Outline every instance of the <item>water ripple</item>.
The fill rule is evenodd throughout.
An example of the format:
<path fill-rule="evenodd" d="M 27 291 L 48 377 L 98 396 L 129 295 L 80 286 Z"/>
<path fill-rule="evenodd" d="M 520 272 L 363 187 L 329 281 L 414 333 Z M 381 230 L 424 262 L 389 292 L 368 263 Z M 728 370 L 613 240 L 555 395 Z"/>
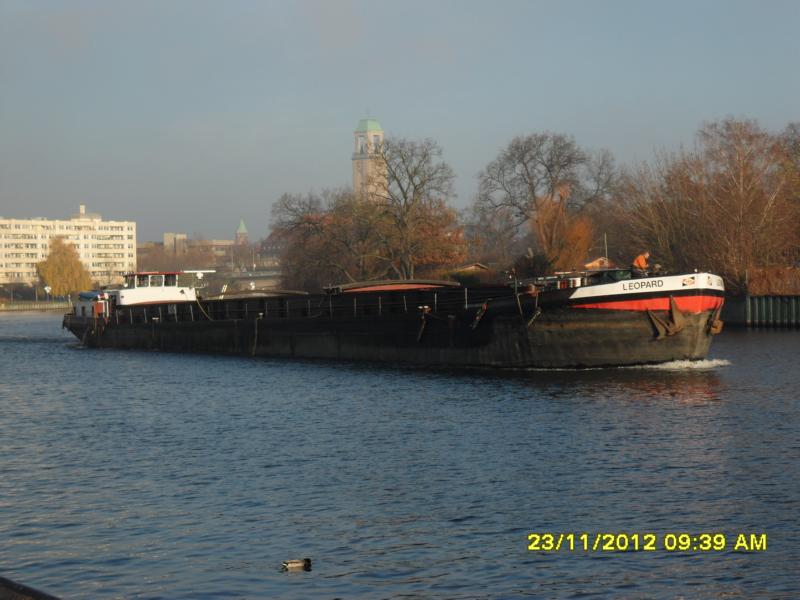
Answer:
<path fill-rule="evenodd" d="M 464 372 L 314 361 L 284 361 L 81 349 L 59 333 L 57 316 L 0 315 L 0 562 L 4 575 L 66 598 L 429 598 L 594 597 L 791 598 L 800 595 L 796 574 L 800 503 L 800 376 L 796 368 L 797 332 L 727 332 L 718 338 L 709 360 L 638 368 L 574 371 Z M 769 548 L 765 553 L 571 552 L 527 552 L 528 532 L 725 532 L 768 532 Z M 309 556 L 314 560 L 311 572 L 281 573 L 282 560 Z"/>

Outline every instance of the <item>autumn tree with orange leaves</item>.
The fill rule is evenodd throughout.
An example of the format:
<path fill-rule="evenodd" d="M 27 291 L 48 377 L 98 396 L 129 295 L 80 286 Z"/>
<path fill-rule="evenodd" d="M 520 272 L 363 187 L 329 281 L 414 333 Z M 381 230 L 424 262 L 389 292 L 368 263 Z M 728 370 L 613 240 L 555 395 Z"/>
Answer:
<path fill-rule="evenodd" d="M 385 184 L 373 186 L 373 191 L 368 200 L 379 212 L 386 226 L 380 230 L 383 240 L 383 247 L 394 277 L 401 279 L 412 279 L 420 267 L 453 265 L 465 259 L 466 246 L 456 211 L 449 207 L 447 201 L 454 196 L 453 187 L 454 173 L 449 165 L 442 160 L 442 149 L 435 141 L 428 139 L 417 141 L 402 139 L 386 139 L 379 155 L 385 169 Z"/>
<path fill-rule="evenodd" d="M 748 290 L 748 272 L 777 265 L 790 266 L 798 260 L 800 205 L 798 201 L 798 161 L 792 157 L 790 128 L 783 137 L 766 132 L 755 121 L 727 119 L 704 125 L 697 134 L 697 149 L 662 157 L 654 165 L 644 165 L 626 176 L 620 193 L 618 210 L 623 235 L 638 248 L 648 248 L 668 268 L 679 271 L 698 269 L 713 271 L 724 276 L 728 290 L 741 293 Z"/>
<path fill-rule="evenodd" d="M 528 223 L 532 234 L 536 253 L 544 256 L 553 268 L 564 269 L 579 267 L 587 257 L 594 235 L 590 220 L 583 212 L 586 207 L 609 197 L 617 182 L 617 171 L 612 155 L 607 151 L 593 153 L 583 149 L 569 136 L 552 133 L 538 133 L 514 138 L 479 175 L 479 190 L 475 206 L 485 211 L 512 213 L 517 219 L 518 224 Z"/>
<path fill-rule="evenodd" d="M 281 259 L 284 287 L 313 290 L 327 284 L 384 279 L 411 279 L 422 270 L 454 265 L 466 257 L 466 245 L 456 212 L 448 206 L 447 199 L 452 196 L 453 171 L 441 159 L 441 150 L 434 141 L 386 140 L 380 155 L 387 176 L 381 185 L 366 185 L 371 194 L 358 198 L 351 190 L 302 195 L 285 194 L 274 204 L 272 213 L 273 229 L 283 232 L 287 240 Z"/>
<path fill-rule="evenodd" d="M 79 258 L 79 254 L 74 245 L 59 237 L 55 237 L 50 240 L 49 252 L 47 258 L 36 265 L 37 272 L 42 283 L 50 287 L 53 296 L 64 296 L 72 293 L 90 289 L 92 285 L 90 274 Z"/>
<path fill-rule="evenodd" d="M 284 194 L 273 207 L 273 230 L 281 231 L 287 241 L 282 253 L 281 260 L 284 287 L 317 290 L 322 286 L 336 283 L 368 280 L 387 276 L 389 263 L 382 250 L 382 230 L 386 227 L 378 211 L 362 199 L 357 198 L 348 190 L 316 194 L 298 195 Z"/>

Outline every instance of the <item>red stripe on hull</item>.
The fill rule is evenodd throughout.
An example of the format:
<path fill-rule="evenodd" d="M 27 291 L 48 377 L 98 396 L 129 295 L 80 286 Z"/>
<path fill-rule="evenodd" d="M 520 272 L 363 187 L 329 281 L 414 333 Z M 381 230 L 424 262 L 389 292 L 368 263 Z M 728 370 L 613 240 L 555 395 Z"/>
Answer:
<path fill-rule="evenodd" d="M 655 298 L 588 303 L 572 305 L 573 308 L 620 310 L 642 311 L 651 310 L 670 310 L 669 297 L 659 297 Z M 678 296 L 674 298 L 679 309 L 684 312 L 698 313 L 719 308 L 723 303 L 723 298 L 716 296 L 699 295 L 695 296 Z"/>

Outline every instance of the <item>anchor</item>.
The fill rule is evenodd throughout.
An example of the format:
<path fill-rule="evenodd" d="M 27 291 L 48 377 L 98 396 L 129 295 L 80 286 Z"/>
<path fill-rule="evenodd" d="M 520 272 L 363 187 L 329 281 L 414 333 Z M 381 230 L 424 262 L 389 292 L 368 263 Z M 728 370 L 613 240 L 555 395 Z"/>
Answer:
<path fill-rule="evenodd" d="M 670 296 L 670 306 L 667 320 L 657 315 L 652 311 L 648 309 L 647 314 L 650 319 L 651 323 L 656 331 L 656 339 L 662 339 L 669 336 L 673 336 L 683 330 L 686 321 L 685 316 L 678 307 L 673 296 Z"/>
<path fill-rule="evenodd" d="M 714 310 L 710 316 L 708 321 L 706 330 L 708 334 L 712 335 L 716 335 L 722 332 L 723 326 L 723 321 L 719 318 L 723 306 L 719 306 Z"/>

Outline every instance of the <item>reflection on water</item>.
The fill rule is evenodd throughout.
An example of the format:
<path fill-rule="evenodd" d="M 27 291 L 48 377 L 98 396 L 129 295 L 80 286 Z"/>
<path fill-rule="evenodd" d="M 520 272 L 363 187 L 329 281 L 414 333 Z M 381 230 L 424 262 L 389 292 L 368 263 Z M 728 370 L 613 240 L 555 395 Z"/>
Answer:
<path fill-rule="evenodd" d="M 800 341 L 797 332 L 724 332 L 706 362 L 655 367 L 575 371 L 461 372 L 305 361 L 280 361 L 83 349 L 60 331 L 57 316 L 0 315 L 0 562 L 4 575 L 68 598 L 125 597 L 213 598 L 404 597 L 572 597 L 587 593 L 611 597 L 796 597 L 800 446 L 797 357 Z M 525 550 L 530 531 L 768 532 L 767 553 L 535 553 Z M 279 573 L 282 560 L 307 556 L 315 562 L 311 573 Z"/>

